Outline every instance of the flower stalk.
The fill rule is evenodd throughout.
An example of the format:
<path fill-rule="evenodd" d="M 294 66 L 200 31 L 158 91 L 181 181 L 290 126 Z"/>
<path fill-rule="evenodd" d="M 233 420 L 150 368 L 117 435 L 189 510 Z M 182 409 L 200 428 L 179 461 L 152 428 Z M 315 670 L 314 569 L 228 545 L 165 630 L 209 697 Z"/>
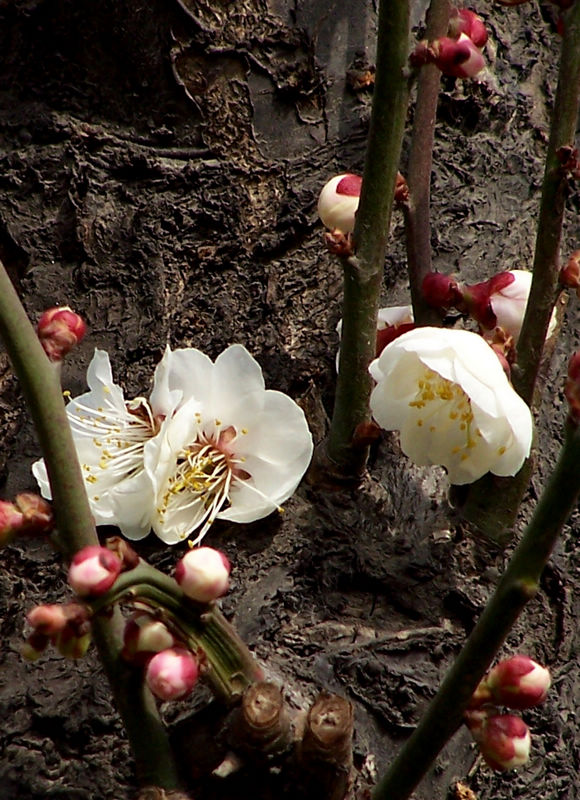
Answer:
<path fill-rule="evenodd" d="M 361 195 L 353 235 L 354 253 L 343 259 L 344 278 L 343 326 L 341 352 L 334 410 L 327 446 L 327 454 L 337 478 L 356 480 L 363 471 L 368 455 L 368 445 L 356 439 L 356 428 L 369 421 L 369 402 L 371 379 L 367 369 L 375 354 L 377 316 L 386 244 L 388 235 L 408 99 L 408 83 L 407 66 L 409 30 L 409 0 L 381 0 L 379 11 L 376 81 L 374 91 L 369 137 L 364 168 Z"/>
<path fill-rule="evenodd" d="M 499 583 L 466 643 L 446 675 L 436 696 L 428 707 L 419 724 L 375 789 L 372 800 L 407 800 L 442 748 L 458 729 L 475 690 L 516 620 L 529 600 L 533 598 L 538 590 L 541 575 L 562 529 L 580 494 L 580 474 L 578 467 L 580 456 L 580 428 L 568 422 L 565 441 L 555 468 L 535 510 L 534 514 Z"/>
<path fill-rule="evenodd" d="M 3 265 L 0 262 L 0 332 L 36 427 L 41 447 L 45 456 L 55 509 L 58 543 L 67 560 L 84 547 L 99 544 L 66 414 L 58 371 L 47 357 Z M 159 785 L 166 789 L 174 789 L 180 784 L 168 740 L 151 695 L 120 662 L 121 639 L 120 634 L 121 616 L 118 610 L 110 620 L 98 615 L 93 622 L 93 635 L 120 714 L 126 729 L 136 762 L 139 782 Z"/>

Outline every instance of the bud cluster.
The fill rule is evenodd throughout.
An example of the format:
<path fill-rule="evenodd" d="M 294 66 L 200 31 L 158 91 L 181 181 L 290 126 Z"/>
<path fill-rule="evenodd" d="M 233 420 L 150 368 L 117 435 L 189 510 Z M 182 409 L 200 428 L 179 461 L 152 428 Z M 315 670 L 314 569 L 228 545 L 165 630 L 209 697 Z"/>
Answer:
<path fill-rule="evenodd" d="M 89 546 L 76 553 L 71 562 L 67 580 L 76 593 L 87 604 L 42 605 L 29 612 L 28 621 L 33 630 L 23 648 L 23 655 L 31 660 L 37 659 L 51 642 L 63 655 L 74 658 L 83 656 L 90 642 L 90 616 L 107 608 L 107 595 L 123 571 L 135 569 L 139 563 L 139 555 L 122 539 L 115 537 L 107 540 L 106 546 Z M 193 652 L 187 629 L 172 610 L 165 610 L 163 606 L 151 601 L 147 593 L 140 597 L 137 576 L 132 591 L 135 610 L 125 622 L 122 656 L 128 663 L 144 669 L 145 682 L 155 696 L 163 701 L 185 698 L 194 688 L 204 664 L 203 652 Z M 178 562 L 175 572 L 175 588 L 177 604 L 187 604 L 188 600 L 206 607 L 224 594 L 229 588 L 230 563 L 223 553 L 208 547 L 190 549 Z M 9 523 L 14 515 L 19 524 L 23 512 L 11 507 L 6 509 L 5 516 Z"/>
<path fill-rule="evenodd" d="M 465 716 L 465 721 L 485 760 L 493 769 L 503 771 L 525 764 L 529 758 L 531 739 L 529 728 L 518 715 L 501 713 L 497 706 L 502 706 L 515 710 L 529 709 L 544 702 L 551 684 L 551 676 L 546 668 L 524 655 L 516 655 L 499 663 L 482 679 L 473 696 Z"/>
<path fill-rule="evenodd" d="M 22 650 L 23 656 L 29 660 L 35 660 L 42 654 L 49 644 L 53 644 L 64 657 L 75 659 L 82 657 L 86 652 L 90 643 L 90 630 L 89 611 L 87 607 L 76 603 L 59 605 L 41 605 L 34 608 L 27 614 L 27 620 L 33 630 L 27 639 Z"/>
<path fill-rule="evenodd" d="M 443 74 L 459 78 L 475 77 L 486 65 L 481 50 L 487 42 L 487 32 L 483 20 L 472 11 L 465 9 L 453 9 L 450 19 L 448 35 L 429 42 L 419 42 L 410 58 L 412 65 L 417 67 L 430 63 L 435 64 Z"/>

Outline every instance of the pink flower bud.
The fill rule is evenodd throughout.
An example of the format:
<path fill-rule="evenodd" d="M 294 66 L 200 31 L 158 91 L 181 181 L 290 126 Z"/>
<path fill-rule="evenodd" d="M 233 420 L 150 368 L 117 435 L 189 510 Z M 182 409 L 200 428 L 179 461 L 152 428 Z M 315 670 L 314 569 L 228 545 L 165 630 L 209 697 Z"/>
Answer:
<path fill-rule="evenodd" d="M 422 285 L 422 291 L 426 302 L 431 306 L 435 308 L 449 308 L 461 304 L 462 300 L 462 293 L 456 281 L 452 277 L 436 272 L 430 272 L 424 277 Z"/>
<path fill-rule="evenodd" d="M 17 495 L 15 499 L 15 503 L 23 516 L 23 532 L 31 534 L 37 534 L 41 535 L 50 533 L 54 527 L 54 517 L 52 507 L 50 503 L 35 493 L 29 492 L 24 492 Z"/>
<path fill-rule="evenodd" d="M 524 709 L 538 705 L 544 701 L 551 684 L 551 678 L 549 670 L 524 655 L 516 655 L 497 664 L 483 680 L 490 691 L 492 702 L 514 709 Z"/>
<path fill-rule="evenodd" d="M 577 351 L 571 358 L 569 362 L 568 375 L 565 387 L 565 395 L 569 405 L 569 418 L 572 423 L 576 425 L 580 424 L 580 351 Z"/>
<path fill-rule="evenodd" d="M 37 332 L 43 347 L 49 359 L 54 362 L 61 361 L 66 354 L 83 338 L 86 332 L 86 325 L 82 318 L 67 306 L 50 308 L 41 315 L 37 327 Z"/>
<path fill-rule="evenodd" d="M 354 174 L 347 173 L 336 176 L 326 183 L 320 194 L 318 202 L 318 214 L 325 227 L 331 230 L 337 230 L 345 234 L 354 231 L 355 215 L 358 207 L 362 182 L 362 178 Z"/>
<path fill-rule="evenodd" d="M 87 546 L 74 555 L 70 566 L 68 576 L 68 582 L 76 593 L 82 597 L 95 597 L 103 594 L 111 588 L 121 571 L 122 564 L 118 557 L 106 548 L 98 546 Z"/>
<path fill-rule="evenodd" d="M 0 546 L 7 544 L 21 531 L 24 523 L 24 519 L 22 514 L 17 507 L 13 503 L 6 501 L 0 501 Z"/>
<path fill-rule="evenodd" d="M 230 563 L 226 556 L 221 552 L 208 547 L 193 548 L 179 561 L 176 567 L 175 578 L 185 594 L 192 599 L 203 603 L 207 603 L 220 597 L 226 593 L 229 585 Z"/>
<path fill-rule="evenodd" d="M 143 665 L 156 653 L 172 648 L 176 643 L 175 638 L 163 623 L 144 612 L 136 612 L 126 623 L 123 636 L 124 644 L 122 655 L 124 659 L 133 663 Z"/>
<path fill-rule="evenodd" d="M 63 605 L 54 604 L 52 605 L 39 605 L 29 611 L 27 615 L 27 622 L 38 632 L 50 636 L 54 635 L 63 629 L 67 622 L 67 616 Z"/>
<path fill-rule="evenodd" d="M 465 9 L 455 9 L 450 19 L 449 30 L 449 36 L 453 38 L 458 38 L 462 33 L 469 37 L 477 48 L 482 48 L 486 43 L 488 36 L 486 28 L 482 18 L 472 11 Z"/>
<path fill-rule="evenodd" d="M 520 717 L 508 714 L 504 715 L 495 715 L 488 717 L 482 712 L 476 713 L 467 717 L 467 722 L 474 739 L 477 743 L 484 759 L 493 770 L 502 771 L 512 769 L 525 764 L 529 759 L 531 740 L 529 728 Z"/>
<path fill-rule="evenodd" d="M 469 37 L 462 33 L 457 39 L 442 37 L 434 41 L 431 46 L 435 55 L 434 63 L 444 74 L 460 78 L 473 77 L 485 67 L 485 61 L 480 51 Z"/>
<path fill-rule="evenodd" d="M 145 680 L 152 693 L 162 700 L 174 700 L 183 698 L 191 692 L 197 680 L 199 672 L 198 662 L 190 651 L 180 648 L 175 648 L 162 651 L 153 656 L 147 666 Z"/>

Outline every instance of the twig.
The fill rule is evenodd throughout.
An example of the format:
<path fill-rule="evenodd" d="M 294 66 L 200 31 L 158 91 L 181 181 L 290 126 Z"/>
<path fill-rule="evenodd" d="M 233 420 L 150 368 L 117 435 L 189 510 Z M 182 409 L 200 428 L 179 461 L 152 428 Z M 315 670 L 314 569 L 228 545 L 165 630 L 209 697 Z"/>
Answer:
<path fill-rule="evenodd" d="M 408 268 L 411 296 L 415 321 L 419 325 L 440 324 L 440 318 L 437 312 L 426 303 L 422 291 L 423 279 L 431 270 L 430 190 L 434 134 L 440 85 L 440 70 L 433 64 L 426 64 L 420 68 L 417 89 L 417 95 L 407 175 L 407 182 L 409 189 L 409 200 L 402 207 L 404 211 Z M 450 0 L 431 0 L 427 18 L 426 37 L 429 42 L 447 34 L 450 10 Z"/>
<path fill-rule="evenodd" d="M 532 403 L 535 385 L 551 315 L 557 295 L 559 263 L 559 254 L 568 178 L 562 164 L 561 149 L 568 146 L 574 149 L 575 137 L 580 101 L 580 3 L 576 1 L 567 12 L 562 12 L 564 30 L 557 91 L 555 101 L 543 183 L 533 268 L 533 277 L 528 304 L 517 347 L 517 367 L 513 374 L 514 387 L 528 404 Z"/>
<path fill-rule="evenodd" d="M 99 544 L 66 413 L 57 369 L 48 359 L 4 268 L 0 262 L 0 332 L 34 421 L 45 460 L 50 481 L 60 545 L 67 559 L 85 546 Z M 118 610 L 110 620 L 98 615 L 93 622 L 93 631 L 100 658 L 109 681 L 133 751 L 140 782 L 174 790 L 180 784 L 167 736 L 150 693 L 119 659 L 121 614 Z"/>
<path fill-rule="evenodd" d="M 407 800 L 439 752 L 461 725 L 464 712 L 474 691 L 525 605 L 537 592 L 542 572 L 549 558 L 563 526 L 576 503 L 580 492 L 580 429 L 569 426 L 566 432 L 566 439 L 553 473 L 538 503 L 533 516 L 496 589 L 465 645 L 448 672 L 437 694 L 428 707 L 419 724 L 373 793 L 373 800 Z"/>
<path fill-rule="evenodd" d="M 363 471 L 368 455 L 368 445 L 355 439 L 356 428 L 369 420 L 369 399 L 371 387 L 368 365 L 375 355 L 377 314 L 383 267 L 408 99 L 408 80 L 406 71 L 409 31 L 409 0 L 382 0 L 380 4 L 377 51 L 377 77 L 374 90 L 371 120 L 360 201 L 354 233 L 354 255 L 344 261 L 344 296 L 341 352 L 334 410 L 327 446 L 327 453 L 336 472 L 346 478 L 358 478 Z"/>

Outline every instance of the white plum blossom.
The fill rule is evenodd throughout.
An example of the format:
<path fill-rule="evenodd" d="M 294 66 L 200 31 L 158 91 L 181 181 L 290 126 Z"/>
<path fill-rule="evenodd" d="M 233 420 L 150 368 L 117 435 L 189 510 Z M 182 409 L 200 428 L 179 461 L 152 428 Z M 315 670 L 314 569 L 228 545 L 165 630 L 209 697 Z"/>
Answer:
<path fill-rule="evenodd" d="M 530 409 L 511 386 L 496 355 L 482 337 L 469 331 L 428 327 L 420 327 L 403 334 L 385 348 L 379 358 L 372 362 L 369 369 L 377 384 L 371 395 L 371 410 L 376 421 L 383 429 L 400 431 L 402 451 L 419 465 L 441 465 L 446 467 L 451 481 L 457 485 L 473 482 L 489 471 L 501 476 L 514 475 L 520 469 L 531 448 L 533 426 Z"/>
<path fill-rule="evenodd" d="M 194 544 L 200 541 L 217 518 L 246 523 L 266 517 L 293 494 L 310 462 L 313 444 L 304 413 L 292 399 L 279 391 L 266 390 L 261 368 L 242 345 L 231 345 L 214 361 L 194 348 L 171 351 L 169 346 L 156 370 L 151 398 L 125 402 L 121 388 L 113 383 L 107 354 L 97 350 L 88 372 L 90 392 L 70 402 L 67 409 L 96 524 L 116 524 L 129 539 L 142 539 L 152 529 L 166 544 L 174 544 L 196 533 Z M 32 469 L 45 497 L 51 497 L 44 462 L 37 462 Z"/>
<path fill-rule="evenodd" d="M 143 538 L 150 530 L 151 509 L 154 502 L 153 488 L 144 468 L 144 445 L 159 432 L 161 422 L 181 395 L 170 397 L 167 391 L 154 390 L 150 402 L 141 397 L 126 402 L 122 388 L 114 383 L 108 353 L 97 348 L 87 371 L 87 381 L 90 391 L 70 401 L 66 409 L 96 525 L 118 525 L 129 539 Z M 44 497 L 50 499 L 51 493 L 44 459 L 33 464 L 32 470 Z M 141 498 L 140 504 L 127 503 L 125 498 L 137 495 Z M 160 387 L 165 385 L 164 377 L 158 368 L 156 380 Z"/>

